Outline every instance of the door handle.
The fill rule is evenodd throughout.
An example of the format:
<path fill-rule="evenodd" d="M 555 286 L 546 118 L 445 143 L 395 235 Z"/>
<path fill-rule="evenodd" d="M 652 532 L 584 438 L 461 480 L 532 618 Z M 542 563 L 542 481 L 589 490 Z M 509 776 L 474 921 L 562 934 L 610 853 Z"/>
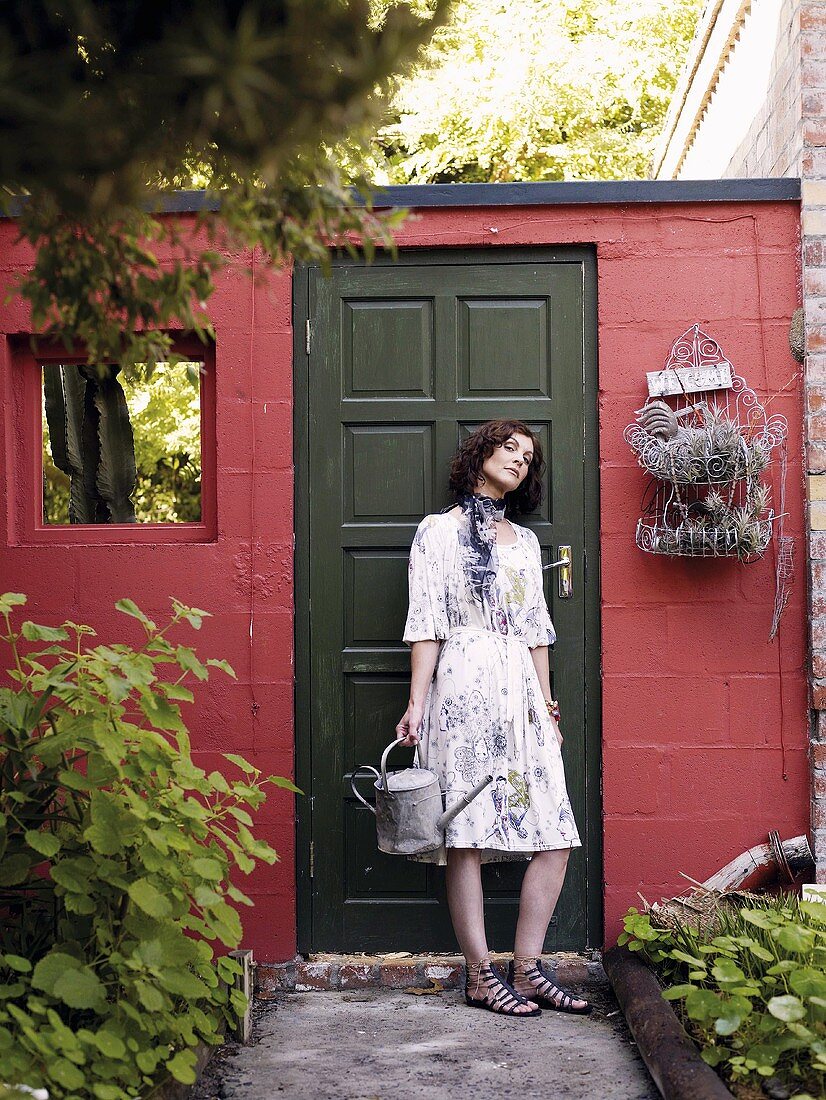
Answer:
<path fill-rule="evenodd" d="M 561 600 L 571 598 L 573 593 L 571 545 L 559 545 L 558 550 L 558 560 L 544 566 L 543 570 L 559 568 L 558 581 L 558 595 Z"/>

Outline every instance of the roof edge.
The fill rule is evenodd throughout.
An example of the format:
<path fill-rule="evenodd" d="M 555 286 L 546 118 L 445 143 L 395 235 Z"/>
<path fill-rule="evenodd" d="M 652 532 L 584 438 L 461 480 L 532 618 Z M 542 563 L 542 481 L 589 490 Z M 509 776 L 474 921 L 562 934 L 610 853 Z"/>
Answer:
<path fill-rule="evenodd" d="M 495 207 L 543 205 L 695 203 L 790 201 L 799 200 L 801 195 L 801 179 L 794 177 L 776 178 L 729 178 L 714 180 L 641 180 L 447 184 L 402 185 L 378 189 L 373 193 L 373 206 L 378 207 Z M 203 191 L 180 191 L 162 197 L 156 208 L 162 213 L 184 213 L 218 209 L 216 194 Z"/>
<path fill-rule="evenodd" d="M 715 180 L 635 180 L 401 185 L 375 189 L 372 200 L 374 208 L 501 207 L 536 206 L 795 201 L 801 198 L 801 180 L 796 177 L 775 178 L 727 178 Z M 204 190 L 182 190 L 153 196 L 147 199 L 146 208 L 160 214 L 180 214 L 216 211 L 221 207 L 218 193 Z M 25 198 L 8 203 L 6 210 L 0 213 L 0 219 L 18 216 Z M 353 192 L 354 205 L 364 205 L 363 196 Z"/>

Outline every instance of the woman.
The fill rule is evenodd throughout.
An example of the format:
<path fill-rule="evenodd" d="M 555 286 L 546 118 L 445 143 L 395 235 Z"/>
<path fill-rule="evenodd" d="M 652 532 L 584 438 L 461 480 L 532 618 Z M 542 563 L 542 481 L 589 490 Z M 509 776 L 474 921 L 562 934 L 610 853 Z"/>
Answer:
<path fill-rule="evenodd" d="M 452 923 L 467 965 L 466 1003 L 504 1015 L 536 1017 L 543 1007 L 578 1013 L 589 1013 L 590 1005 L 553 985 L 538 958 L 564 879 L 569 851 L 580 844 L 565 785 L 556 708 L 550 692 L 548 648 L 556 639 L 543 593 L 540 548 L 534 533 L 504 517 L 534 511 L 541 499 L 544 463 L 539 440 L 521 420 L 493 420 L 481 426 L 462 443 L 452 463 L 449 483 L 457 503 L 421 521 L 412 544 L 409 565 L 410 602 L 403 640 L 412 647 L 410 704 L 395 730 L 407 745 L 418 745 L 420 763 L 440 776 L 450 806 L 488 773 L 495 781 L 453 820 L 446 833 L 447 893 Z M 506 859 L 529 859 L 521 891 L 513 959 L 506 980 L 491 964 L 485 935 L 481 863 Z M 444 850 L 432 858 L 444 861 Z"/>

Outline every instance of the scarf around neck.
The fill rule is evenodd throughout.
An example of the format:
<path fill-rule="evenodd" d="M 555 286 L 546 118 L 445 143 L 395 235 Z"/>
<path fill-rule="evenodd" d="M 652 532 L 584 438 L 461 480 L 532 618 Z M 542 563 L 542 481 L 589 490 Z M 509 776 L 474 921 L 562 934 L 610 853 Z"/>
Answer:
<path fill-rule="evenodd" d="M 492 603 L 491 588 L 496 576 L 498 565 L 494 523 L 504 518 L 506 507 L 505 499 L 496 499 L 480 494 L 462 493 L 457 500 L 442 510 L 446 512 L 460 504 L 463 522 L 460 528 L 460 541 L 465 551 L 462 556 L 463 567 L 468 585 L 473 596 L 480 604 Z"/>

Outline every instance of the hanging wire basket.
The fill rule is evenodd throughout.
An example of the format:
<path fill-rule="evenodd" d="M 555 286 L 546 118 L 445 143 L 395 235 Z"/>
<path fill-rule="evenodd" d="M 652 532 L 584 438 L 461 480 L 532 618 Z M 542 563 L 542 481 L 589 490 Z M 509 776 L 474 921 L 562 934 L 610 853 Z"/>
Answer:
<path fill-rule="evenodd" d="M 768 504 L 769 486 L 759 486 L 760 496 L 752 503 L 728 503 L 724 497 L 722 507 L 717 500 L 720 494 L 708 494 L 704 499 L 697 493 L 692 501 L 684 492 L 668 500 L 666 487 L 657 485 L 649 512 L 638 520 L 635 542 L 640 549 L 651 553 L 690 557 L 735 557 L 743 563 L 759 560 L 770 543 L 775 516 Z"/>
<path fill-rule="evenodd" d="M 719 344 L 694 324 L 674 344 L 662 371 L 649 373 L 649 399 L 623 434 L 641 465 L 652 477 L 636 533 L 636 544 L 646 552 L 689 557 L 735 557 L 743 563 L 761 558 L 770 543 L 775 515 L 771 508 L 771 490 L 760 478 L 771 466 L 773 449 L 786 443 L 787 421 L 780 414 L 769 417 L 753 390 L 733 371 Z"/>

